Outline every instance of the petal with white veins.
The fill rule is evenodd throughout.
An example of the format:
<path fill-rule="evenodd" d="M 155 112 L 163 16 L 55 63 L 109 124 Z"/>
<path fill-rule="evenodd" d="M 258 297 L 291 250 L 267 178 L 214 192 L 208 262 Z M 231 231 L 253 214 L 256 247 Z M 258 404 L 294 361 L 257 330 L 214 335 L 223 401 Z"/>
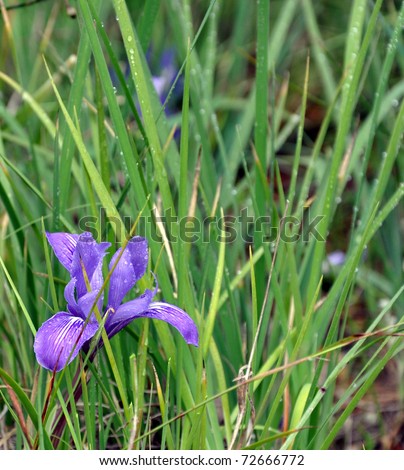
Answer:
<path fill-rule="evenodd" d="M 38 363 L 45 368 L 52 371 L 60 371 L 77 356 L 83 344 L 94 336 L 98 328 L 98 322 L 90 322 L 86 325 L 83 319 L 72 315 L 66 312 L 59 312 L 48 320 L 44 322 L 37 332 L 34 343 L 34 349 Z"/>
<path fill-rule="evenodd" d="M 133 313 L 131 319 L 147 317 L 148 318 L 164 321 L 177 329 L 187 343 L 196 346 L 199 344 L 198 330 L 194 322 L 188 314 L 178 307 L 168 303 L 162 302 L 153 302 L 148 306 L 147 310 L 140 313 Z"/>
<path fill-rule="evenodd" d="M 80 235 L 61 232 L 52 233 L 46 232 L 47 239 L 60 263 L 70 272 L 71 272 L 72 261 L 79 237 Z"/>

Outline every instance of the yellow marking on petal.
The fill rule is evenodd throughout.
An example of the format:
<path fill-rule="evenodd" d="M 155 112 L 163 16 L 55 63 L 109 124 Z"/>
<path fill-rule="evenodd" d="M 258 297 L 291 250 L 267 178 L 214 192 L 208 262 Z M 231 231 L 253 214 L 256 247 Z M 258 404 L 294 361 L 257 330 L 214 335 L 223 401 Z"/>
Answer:
<path fill-rule="evenodd" d="M 91 292 L 91 287 L 90 283 L 82 258 L 80 258 L 80 262 L 83 274 L 84 279 L 86 286 L 88 292 Z"/>

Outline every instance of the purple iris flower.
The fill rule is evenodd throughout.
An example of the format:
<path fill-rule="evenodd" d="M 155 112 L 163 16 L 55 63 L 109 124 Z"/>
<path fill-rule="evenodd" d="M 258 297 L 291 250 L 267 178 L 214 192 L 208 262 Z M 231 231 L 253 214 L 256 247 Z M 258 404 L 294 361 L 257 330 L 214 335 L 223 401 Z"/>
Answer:
<path fill-rule="evenodd" d="M 332 252 L 327 255 L 327 260 L 330 264 L 332 266 L 339 266 L 344 264 L 346 257 L 345 253 L 342 251 L 338 250 L 333 252 Z"/>
<path fill-rule="evenodd" d="M 175 53 L 174 49 L 168 49 L 163 52 L 159 65 L 158 74 L 152 76 L 152 80 L 153 84 L 162 105 L 165 101 L 178 73 L 178 67 L 176 66 Z M 172 114 L 180 109 L 179 102 L 182 97 L 182 91 L 183 85 L 181 79 L 176 85 L 170 98 L 170 100 L 167 104 L 166 109 L 166 114 Z"/>
<path fill-rule="evenodd" d="M 102 272 L 103 260 L 111 243 L 97 243 L 89 232 L 80 235 L 65 233 L 47 233 L 47 238 L 57 258 L 70 274 L 70 280 L 65 289 L 64 294 L 67 304 L 67 311 L 59 312 L 43 323 L 36 334 L 34 349 L 38 363 L 47 369 L 54 371 L 61 370 L 76 357 L 81 349 L 88 352 L 91 340 L 99 328 L 99 324 L 92 309 L 95 301 L 101 316 L 107 315 L 104 326 L 109 339 L 116 334 L 136 318 L 147 317 L 165 321 L 175 327 L 181 334 L 187 343 L 198 346 L 198 333 L 195 323 L 182 309 L 165 302 L 151 302 L 157 290 L 152 291 L 147 288 L 142 295 L 132 300 L 122 303 L 125 296 L 145 273 L 148 262 L 147 240 L 138 236 L 131 238 L 121 255 L 122 247 L 113 256 L 109 265 L 109 271 L 116 265 L 110 277 L 107 304 L 104 310 L 104 294 L 100 291 L 104 281 Z"/>

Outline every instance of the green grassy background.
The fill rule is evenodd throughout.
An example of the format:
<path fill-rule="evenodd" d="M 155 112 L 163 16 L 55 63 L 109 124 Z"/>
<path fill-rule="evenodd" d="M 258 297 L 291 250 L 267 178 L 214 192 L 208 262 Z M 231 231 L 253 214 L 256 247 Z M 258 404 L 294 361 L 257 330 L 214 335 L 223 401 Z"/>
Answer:
<path fill-rule="evenodd" d="M 403 225 L 404 161 L 401 140 L 404 127 L 404 41 L 404 3 L 399 1 L 231 0 L 145 0 L 70 2 L 78 16 L 71 19 L 63 1 L 46 1 L 16 10 L 2 8 L 0 52 L 0 448 L 52 448 L 55 418 L 61 412 L 67 423 L 58 449 L 211 449 L 248 448 L 261 449 L 396 448 L 404 445 L 399 431 L 403 423 Z M 158 297 L 181 307 L 198 323 L 200 348 L 188 347 L 176 331 L 159 321 L 137 320 L 112 340 L 108 355 L 103 349 L 88 369 L 77 359 L 55 378 L 36 363 L 32 347 L 35 330 L 55 312 L 65 309 L 63 291 L 67 278 L 48 248 L 43 230 L 79 233 L 83 217 L 97 217 L 97 238 L 117 243 L 125 237 L 124 225 L 106 222 L 142 218 L 137 229 L 150 243 L 150 269 L 159 279 Z M 245 227 L 237 223 L 235 241 L 226 242 L 230 229 L 219 223 L 203 226 L 204 239 L 179 241 L 181 226 L 158 224 L 158 215 L 226 218 L 228 224 L 245 211 L 255 219 L 271 216 L 271 224 L 298 238 L 293 243 L 280 236 L 267 243 L 250 227 L 249 238 L 240 236 Z M 168 50 L 172 51 L 178 79 L 162 106 L 151 79 L 163 73 L 161 59 Z M 326 256 L 339 249 L 346 254 L 343 266 L 331 266 Z M 318 237 L 304 235 L 305 228 L 319 215 Z M 84 393 L 75 400 L 76 370 Z M 285 215 L 304 222 L 302 226 L 283 223 Z M 139 284 L 139 293 L 152 282 L 148 275 Z M 100 219 L 101 207 L 107 214 L 104 223 Z"/>

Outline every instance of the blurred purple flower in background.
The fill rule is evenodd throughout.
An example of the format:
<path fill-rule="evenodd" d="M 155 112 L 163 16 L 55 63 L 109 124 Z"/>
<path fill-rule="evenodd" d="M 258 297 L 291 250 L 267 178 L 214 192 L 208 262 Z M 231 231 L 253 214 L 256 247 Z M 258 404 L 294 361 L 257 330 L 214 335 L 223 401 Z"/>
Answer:
<path fill-rule="evenodd" d="M 327 259 L 328 263 L 332 266 L 339 266 L 343 264 L 344 264 L 346 256 L 344 252 L 339 250 L 332 252 L 327 255 Z"/>
<path fill-rule="evenodd" d="M 146 317 L 164 321 L 175 327 L 181 334 L 187 343 L 198 346 L 198 331 L 192 319 L 180 308 L 165 302 L 151 302 L 157 290 L 152 291 L 148 289 L 140 296 L 135 299 L 122 303 L 125 296 L 145 273 L 148 262 L 147 241 L 141 237 L 132 237 L 121 255 L 122 247 L 113 256 L 109 265 L 109 271 L 117 263 L 110 278 L 107 305 L 103 311 L 104 297 L 101 288 L 104 282 L 102 271 L 103 260 L 110 243 L 97 243 L 90 233 L 86 232 L 81 235 L 65 233 L 47 233 L 48 240 L 57 258 L 70 274 L 70 280 L 65 289 L 64 294 L 67 304 L 67 311 L 59 312 L 43 323 L 36 335 L 34 347 L 38 363 L 49 370 L 58 371 L 62 369 L 76 357 L 81 349 L 88 351 L 92 339 L 100 327 L 93 310 L 95 301 L 101 316 L 107 315 L 104 326 L 109 339 L 116 334 L 136 318 Z"/>
<path fill-rule="evenodd" d="M 150 48 L 145 56 L 150 68 L 152 76 L 152 82 L 161 104 L 165 104 L 165 111 L 166 115 L 172 115 L 181 110 L 181 106 L 183 90 L 183 79 L 181 76 L 177 81 L 166 104 L 168 96 L 177 76 L 179 69 L 174 48 L 166 48 L 157 59 L 155 53 Z M 127 81 L 130 77 L 130 68 L 129 63 L 126 59 L 122 66 L 123 80 Z M 119 87 L 119 77 L 114 69 L 110 67 L 109 71 L 114 88 Z M 140 107 L 138 103 L 136 105 L 140 114 Z"/>
<path fill-rule="evenodd" d="M 159 62 L 157 74 L 152 76 L 152 80 L 153 84 L 162 105 L 167 98 L 171 88 L 174 83 L 178 72 L 178 68 L 176 65 L 175 53 L 173 49 L 166 49 L 163 53 Z M 181 79 L 177 83 L 167 104 L 166 110 L 168 114 L 179 110 L 178 100 L 182 95 L 182 91 L 183 85 Z"/>
<path fill-rule="evenodd" d="M 324 274 L 329 274 L 344 264 L 346 259 L 346 255 L 343 251 L 339 250 L 338 250 L 328 253 L 326 257 L 322 264 L 322 269 Z"/>

